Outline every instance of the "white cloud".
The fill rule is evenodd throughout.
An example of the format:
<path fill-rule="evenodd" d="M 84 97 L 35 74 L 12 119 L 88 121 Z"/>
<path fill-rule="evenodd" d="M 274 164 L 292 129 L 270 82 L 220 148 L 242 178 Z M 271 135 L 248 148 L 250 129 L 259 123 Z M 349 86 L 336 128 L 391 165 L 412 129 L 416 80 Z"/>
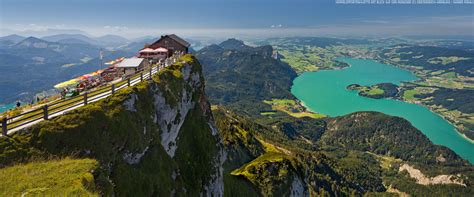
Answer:
<path fill-rule="evenodd" d="M 281 28 L 284 26 L 281 24 L 277 24 L 279 25 L 271 25 L 270 28 Z"/>
<path fill-rule="evenodd" d="M 474 16 L 454 16 L 450 17 L 409 17 L 387 18 L 375 18 L 370 20 L 356 19 L 337 24 L 324 25 L 300 27 L 287 27 L 281 24 L 274 24 L 265 28 L 154 28 L 135 26 L 131 27 L 123 25 L 114 25 L 90 26 L 85 27 L 77 26 L 71 26 L 60 24 L 51 26 L 36 24 L 22 24 L 4 25 L 4 30 L 0 32 L 2 34 L 8 34 L 15 33 L 27 36 L 41 36 L 55 34 L 59 32 L 66 33 L 72 33 L 76 32 L 88 35 L 99 36 L 107 34 L 114 34 L 130 38 L 145 36 L 149 35 L 154 36 L 159 36 L 165 34 L 174 33 L 184 36 L 203 36 L 224 38 L 233 37 L 249 38 L 258 37 L 299 36 L 352 35 L 357 36 L 384 35 L 388 36 L 397 35 L 474 35 L 474 27 L 472 23 Z"/>

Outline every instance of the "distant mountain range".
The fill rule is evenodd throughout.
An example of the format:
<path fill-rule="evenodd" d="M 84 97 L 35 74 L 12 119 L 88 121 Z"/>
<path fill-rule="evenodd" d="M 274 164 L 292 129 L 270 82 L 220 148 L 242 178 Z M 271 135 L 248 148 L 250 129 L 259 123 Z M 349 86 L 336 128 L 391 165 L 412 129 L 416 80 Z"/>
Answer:
<path fill-rule="evenodd" d="M 99 42 L 96 40 L 87 36 L 80 34 L 58 34 L 56 35 L 46 36 L 41 38 L 41 39 L 52 42 L 60 42 L 63 40 L 71 40 L 71 39 L 75 40 L 79 40 L 85 43 L 91 44 L 93 45 L 97 45 Z"/>
<path fill-rule="evenodd" d="M 0 44 L 8 45 L 12 45 L 17 43 L 25 39 L 26 37 L 21 36 L 14 34 L 11 35 L 3 37 L 0 38 Z"/>
<path fill-rule="evenodd" d="M 41 38 L 41 39 L 52 42 L 67 43 L 85 43 L 98 46 L 105 47 L 116 47 L 125 45 L 130 43 L 131 41 L 123 37 L 115 35 L 106 35 L 98 37 L 90 37 L 80 34 L 57 34 L 59 35 L 46 36 Z"/>
<path fill-rule="evenodd" d="M 39 92 L 50 89 L 57 83 L 97 70 L 100 64 L 99 53 L 102 49 L 105 54 L 104 61 L 108 61 L 121 57 L 128 57 L 135 56 L 139 50 L 143 48 L 146 43 L 152 43 L 160 37 L 158 36 L 149 36 L 138 38 L 132 40 L 115 35 L 106 35 L 98 37 L 94 37 L 78 33 L 65 33 L 41 37 L 26 37 L 14 34 L 8 36 L 0 37 L 0 67 L 2 75 L 0 79 L 0 104 L 13 102 L 18 99 L 26 101 L 32 99 Z M 200 48 L 205 44 L 196 40 L 190 41 L 193 46 Z"/>
<path fill-rule="evenodd" d="M 133 42 L 126 38 L 120 36 L 114 35 L 106 35 L 98 37 L 92 37 L 81 34 L 57 34 L 55 35 L 46 36 L 39 38 L 45 41 L 61 43 L 70 44 L 88 44 L 103 47 L 108 47 L 110 48 L 123 46 Z M 27 38 L 19 35 L 13 34 L 5 37 L 0 37 L 0 42 L 4 45 L 12 45 L 17 43 Z M 140 39 L 136 41 L 141 41 Z"/>
<path fill-rule="evenodd" d="M 461 174 L 471 180 L 474 175 L 473 166 L 446 147 L 435 145 L 421 132 L 406 120 L 376 112 L 357 112 L 341 116 L 321 118 L 295 117 L 276 111 L 270 117 L 260 112 L 268 112 L 274 108 L 264 102 L 273 99 L 295 99 L 290 92 L 293 80 L 297 73 L 287 64 L 271 57 L 272 47 L 267 45 L 256 47 L 247 46 L 240 40 L 230 39 L 218 45 L 210 45 L 194 53 L 202 66 L 206 84 L 206 94 L 211 103 L 217 107 L 213 112 L 219 131 L 224 131 L 223 141 L 230 146 L 226 149 L 228 158 L 224 167 L 224 174 L 229 173 L 235 177 L 224 175 L 224 190 L 228 196 L 259 196 L 254 194 L 260 192 L 260 196 L 292 196 L 285 193 L 293 190 L 289 183 L 295 178 L 286 178 L 281 172 L 291 177 L 292 171 L 309 184 L 302 184 L 302 188 L 308 187 L 310 191 L 316 191 L 313 196 L 389 196 L 391 187 L 412 196 L 444 196 L 449 195 L 468 196 L 473 193 L 472 185 L 461 186 L 454 184 L 438 184 L 422 185 L 401 169 L 403 164 L 422 168 L 418 172 L 438 174 Z M 288 151 L 281 151 L 300 158 L 294 160 L 266 153 L 261 156 L 253 155 L 259 151 L 258 141 L 275 142 Z M 305 42 L 318 46 L 336 45 L 345 42 L 360 43 L 364 41 L 313 38 Z M 312 196 L 302 189 L 296 196 Z M 239 181 L 246 180 L 255 185 L 249 186 Z M 449 92 L 443 99 L 452 98 L 453 92 Z M 254 133 L 257 137 L 252 140 Z"/>
<path fill-rule="evenodd" d="M 36 30 L 30 29 L 21 31 L 9 29 L 9 28 L 0 27 L 0 31 L 2 34 L 2 36 L 6 35 L 17 34 L 19 35 L 29 37 L 27 36 L 42 37 L 51 35 L 64 34 L 80 34 L 88 36 L 92 36 L 91 35 L 84 31 L 77 29 L 66 29 L 60 28 L 62 29 L 54 28 L 40 29 Z"/>
<path fill-rule="evenodd" d="M 132 42 L 126 39 L 111 35 L 96 38 L 92 38 L 79 34 L 59 34 L 61 35 L 50 36 L 42 38 L 30 37 L 24 37 L 17 35 L 12 35 L 0 38 L 0 67 L 2 75 L 0 79 L 0 85 L 3 89 L 0 92 L 0 103 L 9 103 L 18 99 L 27 100 L 32 99 L 35 94 L 44 90 L 51 89 L 56 83 L 70 79 L 99 69 L 99 53 L 102 49 L 105 54 L 104 60 L 106 61 L 121 57 L 129 57 L 135 55 L 139 49 L 144 46 L 145 42 Z"/>

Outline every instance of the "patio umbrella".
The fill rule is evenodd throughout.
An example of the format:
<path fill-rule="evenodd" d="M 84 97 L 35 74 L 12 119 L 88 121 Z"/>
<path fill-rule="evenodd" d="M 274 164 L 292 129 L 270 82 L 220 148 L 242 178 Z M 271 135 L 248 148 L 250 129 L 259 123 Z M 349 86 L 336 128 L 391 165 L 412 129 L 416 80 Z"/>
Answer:
<path fill-rule="evenodd" d="M 120 58 L 116 58 L 118 59 L 112 60 L 111 61 L 104 63 L 107 65 L 112 65 L 120 62 L 124 60 L 126 58 L 122 57 Z"/>
<path fill-rule="evenodd" d="M 61 83 L 55 85 L 54 88 L 58 89 L 62 89 L 68 86 L 73 85 L 79 83 L 79 81 L 76 77 L 76 79 L 72 79 Z"/>
<path fill-rule="evenodd" d="M 89 76 L 91 75 L 85 74 L 87 75 L 84 75 L 78 78 L 81 80 L 86 80 L 91 77 Z"/>

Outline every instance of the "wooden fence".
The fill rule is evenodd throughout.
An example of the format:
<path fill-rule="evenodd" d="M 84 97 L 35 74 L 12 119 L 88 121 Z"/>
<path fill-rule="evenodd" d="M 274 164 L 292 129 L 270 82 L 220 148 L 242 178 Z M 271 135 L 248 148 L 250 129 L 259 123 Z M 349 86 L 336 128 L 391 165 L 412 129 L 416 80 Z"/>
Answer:
<path fill-rule="evenodd" d="M 66 112 L 99 100 L 107 97 L 113 94 L 118 90 L 123 88 L 132 86 L 146 79 L 151 79 L 151 76 L 156 73 L 164 67 L 171 63 L 174 63 L 178 57 L 167 58 L 163 64 L 152 65 L 149 69 L 140 72 L 116 83 L 107 85 L 90 91 L 84 91 L 84 93 L 71 98 L 58 100 L 33 110 L 16 115 L 11 117 L 3 118 L 0 125 L 2 129 L 2 135 L 5 136 L 21 129 L 35 124 L 43 120 L 47 120 L 54 117 L 64 114 Z"/>

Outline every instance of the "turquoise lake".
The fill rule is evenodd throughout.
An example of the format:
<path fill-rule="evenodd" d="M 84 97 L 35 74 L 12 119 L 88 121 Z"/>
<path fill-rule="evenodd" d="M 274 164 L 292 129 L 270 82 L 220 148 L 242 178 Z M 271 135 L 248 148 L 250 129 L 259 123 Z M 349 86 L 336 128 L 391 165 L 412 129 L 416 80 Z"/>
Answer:
<path fill-rule="evenodd" d="M 1 113 L 10 109 L 12 109 L 16 106 L 15 105 L 14 103 L 10 104 L 0 104 L 0 113 Z"/>
<path fill-rule="evenodd" d="M 421 131 L 434 143 L 439 145 L 443 145 L 450 148 L 463 158 L 468 160 L 474 164 L 474 143 L 470 142 L 457 132 L 454 126 L 437 114 L 422 106 L 401 101 L 389 99 L 373 99 L 359 96 L 357 91 L 346 90 L 346 87 L 351 84 L 370 85 L 386 82 L 390 82 L 398 85 L 403 81 L 410 81 L 417 80 L 416 76 L 410 72 L 390 65 L 382 64 L 372 60 L 366 60 L 347 58 L 340 58 L 337 60 L 344 61 L 352 66 L 341 70 L 328 70 L 304 73 L 295 79 L 291 92 L 311 110 L 317 112 L 328 115 L 332 117 L 344 115 L 358 111 L 375 111 L 404 118 L 411 122 L 411 124 Z"/>

